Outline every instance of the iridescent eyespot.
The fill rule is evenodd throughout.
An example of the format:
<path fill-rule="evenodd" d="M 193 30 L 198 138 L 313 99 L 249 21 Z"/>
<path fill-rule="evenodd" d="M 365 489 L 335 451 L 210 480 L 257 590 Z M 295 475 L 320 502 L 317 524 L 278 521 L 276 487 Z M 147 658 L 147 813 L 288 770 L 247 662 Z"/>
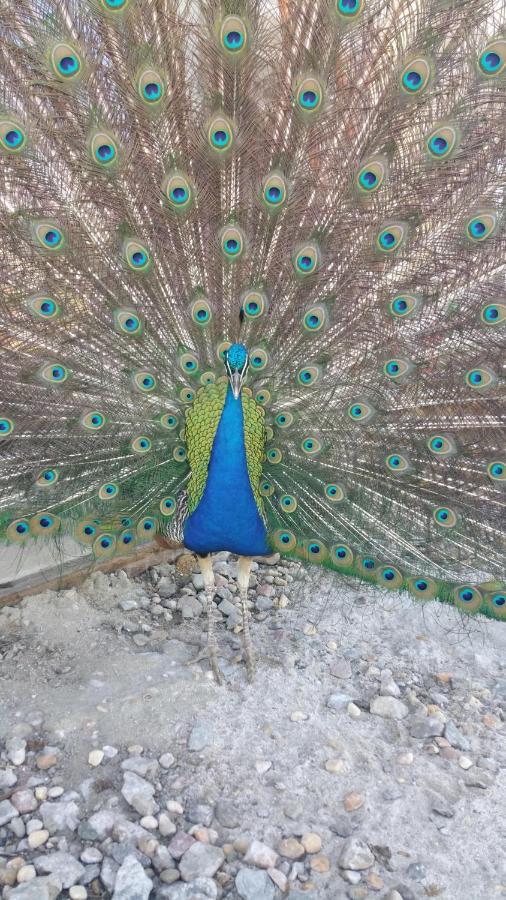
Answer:
<path fill-rule="evenodd" d="M 137 240 L 129 239 L 124 242 L 123 249 L 123 257 L 130 270 L 137 272 L 144 272 L 149 268 L 152 261 L 150 254 L 147 248 Z"/>
<path fill-rule="evenodd" d="M 198 373 L 199 365 L 197 357 L 193 354 L 189 352 L 183 352 L 179 357 L 179 365 L 182 371 L 186 374 L 190 375 L 194 375 Z"/>
<path fill-rule="evenodd" d="M 287 513 L 293 513 L 297 508 L 297 502 L 296 498 L 291 495 L 285 494 L 280 497 L 279 501 L 279 505 L 282 510 Z"/>
<path fill-rule="evenodd" d="M 329 483 L 324 486 L 324 492 L 325 496 L 330 502 L 335 503 L 339 503 L 346 499 L 346 494 L 345 489 L 342 484 L 336 483 Z"/>
<path fill-rule="evenodd" d="M 207 132 L 209 145 L 216 152 L 222 154 L 228 151 L 232 147 L 234 140 L 234 130 L 231 122 L 223 116 L 217 115 L 211 121 L 208 126 Z"/>
<path fill-rule="evenodd" d="M 494 482 L 502 482 L 506 481 L 506 462 L 497 460 L 490 462 L 487 466 L 487 473 L 490 479 Z"/>
<path fill-rule="evenodd" d="M 446 159 L 457 149 L 460 141 L 460 133 L 455 125 L 450 124 L 441 125 L 432 130 L 425 139 L 425 148 L 430 158 L 438 161 Z"/>
<path fill-rule="evenodd" d="M 216 381 L 216 374 L 212 371 L 206 371 L 201 374 L 199 380 L 202 385 L 214 384 Z"/>
<path fill-rule="evenodd" d="M 108 132 L 102 131 L 93 131 L 89 139 L 89 145 L 91 157 L 94 163 L 98 165 L 102 168 L 110 168 L 116 165 L 118 161 L 118 145 L 115 139 Z"/>
<path fill-rule="evenodd" d="M 104 10 L 111 12 L 123 12 L 129 4 L 130 0 L 99 0 Z"/>
<path fill-rule="evenodd" d="M 45 382 L 55 385 L 63 384 L 68 378 L 70 374 L 69 370 L 65 366 L 60 363 L 50 363 L 44 365 L 38 372 L 39 377 Z"/>
<path fill-rule="evenodd" d="M 30 521 L 30 527 L 31 533 L 37 536 L 48 536 L 53 534 L 59 530 L 62 522 L 58 516 L 45 512 L 41 512 L 33 517 Z"/>
<path fill-rule="evenodd" d="M 113 482 L 109 482 L 100 486 L 98 493 L 99 499 L 107 501 L 114 499 L 119 493 L 120 488 L 118 483 Z"/>
<path fill-rule="evenodd" d="M 101 430 L 106 423 L 106 418 L 104 414 L 96 410 L 94 410 L 83 415 L 80 420 L 80 425 L 88 430 L 95 431 Z"/>
<path fill-rule="evenodd" d="M 319 304 L 310 307 L 304 314 L 303 319 L 303 327 L 305 331 L 311 334 L 317 333 L 325 329 L 329 320 L 327 308 L 324 304 Z"/>
<path fill-rule="evenodd" d="M 244 314 L 247 319 L 257 319 L 265 313 L 268 307 L 267 299 L 266 295 L 259 291 L 254 289 L 250 289 L 243 294 L 241 300 L 241 308 Z"/>
<path fill-rule="evenodd" d="M 259 486 L 259 491 L 261 496 L 268 497 L 272 496 L 275 490 L 274 485 L 270 481 L 266 479 L 262 479 Z"/>
<path fill-rule="evenodd" d="M 317 539 L 309 539 L 303 542 L 303 557 L 307 560 L 318 563 L 324 563 L 328 558 L 328 550 L 325 544 Z"/>
<path fill-rule="evenodd" d="M 321 378 L 321 367 L 315 364 L 305 366 L 298 370 L 296 378 L 298 384 L 304 387 L 308 387 L 313 385 Z"/>
<path fill-rule="evenodd" d="M 272 537 L 273 542 L 276 549 L 282 552 L 290 552 L 295 549 L 297 542 L 295 535 L 291 532 L 280 528 L 279 530 L 275 531 Z"/>
<path fill-rule="evenodd" d="M 440 457 L 448 457 L 457 454 L 457 447 L 453 436 L 437 434 L 431 436 L 427 441 L 428 448 L 433 455 Z"/>
<path fill-rule="evenodd" d="M 372 557 L 365 556 L 359 557 L 356 561 L 356 567 L 359 573 L 363 576 L 369 579 L 373 579 L 376 571 L 376 561 Z"/>
<path fill-rule="evenodd" d="M 472 369 L 467 372 L 465 376 L 465 381 L 468 386 L 473 389 L 479 391 L 485 390 L 496 385 L 497 381 L 497 375 L 492 369 L 484 365 Z"/>
<path fill-rule="evenodd" d="M 320 264 L 320 255 L 318 246 L 312 242 L 299 247 L 293 256 L 292 261 L 295 272 L 300 276 L 304 277 L 312 274 L 317 271 Z"/>
<path fill-rule="evenodd" d="M 0 439 L 9 436 L 14 430 L 14 423 L 12 419 L 4 417 L 0 417 Z"/>
<path fill-rule="evenodd" d="M 137 532 L 137 536 L 142 539 L 146 538 L 147 539 L 151 538 L 155 534 L 157 530 L 157 524 L 155 519 L 149 516 L 145 516 L 138 522 L 136 530 Z"/>
<path fill-rule="evenodd" d="M 290 427 L 293 423 L 294 417 L 292 413 L 288 411 L 279 413 L 276 417 L 274 421 L 277 427 L 281 429 L 286 429 Z"/>
<path fill-rule="evenodd" d="M 116 547 L 116 537 L 111 533 L 105 533 L 105 532 L 98 535 L 92 543 L 92 550 L 96 559 L 104 559 L 109 558 L 114 554 Z"/>
<path fill-rule="evenodd" d="M 388 302 L 388 310 L 393 317 L 398 318 L 408 318 L 414 315 L 420 311 L 422 306 L 422 298 L 416 295 L 408 294 L 398 294 Z"/>
<path fill-rule="evenodd" d="M 330 558 L 333 564 L 339 568 L 351 567 L 353 565 L 354 555 L 350 547 L 344 544 L 334 544 L 330 550 Z"/>
<path fill-rule="evenodd" d="M 437 506 L 432 513 L 433 522 L 440 527 L 448 529 L 454 528 L 458 521 L 458 516 L 453 510 L 448 507 L 442 506 Z"/>
<path fill-rule="evenodd" d="M 466 222 L 466 233 L 468 238 L 475 243 L 479 243 L 484 241 L 495 233 L 498 222 L 498 214 L 494 211 L 483 211 L 485 212 L 475 215 Z"/>
<path fill-rule="evenodd" d="M 62 230 L 52 222 L 48 221 L 34 223 L 33 229 L 33 233 L 37 242 L 42 249 L 52 252 L 61 250 L 64 245 L 65 241 L 64 235 Z"/>
<path fill-rule="evenodd" d="M 193 302 L 191 309 L 192 320 L 197 324 L 203 326 L 207 326 L 210 322 L 212 318 L 212 311 L 211 307 L 207 301 L 201 298 Z"/>
<path fill-rule="evenodd" d="M 382 158 L 376 158 L 370 160 L 361 167 L 356 177 L 356 186 L 361 193 L 370 194 L 374 193 L 382 186 L 387 172 L 386 161 Z"/>
<path fill-rule="evenodd" d="M 179 397 L 182 402 L 186 404 L 192 404 L 195 398 L 195 393 L 192 389 L 188 388 L 183 388 L 179 393 Z"/>
<path fill-rule="evenodd" d="M 348 407 L 347 412 L 348 415 L 351 420 L 360 424 L 365 424 L 371 422 L 376 415 L 377 411 L 369 402 L 359 400 L 354 402 Z"/>
<path fill-rule="evenodd" d="M 57 302 L 43 293 L 41 293 L 30 297 L 27 301 L 29 311 L 36 316 L 43 319 L 50 320 L 57 318 L 61 312 L 61 308 Z"/>
<path fill-rule="evenodd" d="M 485 596 L 485 602 L 487 607 L 494 616 L 502 619 L 506 619 L 506 593 L 503 589 L 492 593 L 487 593 Z"/>
<path fill-rule="evenodd" d="M 479 610 L 482 604 L 483 600 L 481 593 L 477 588 L 471 585 L 461 585 L 453 589 L 453 598 L 457 607 L 469 613 L 475 612 Z"/>
<path fill-rule="evenodd" d="M 117 539 L 117 542 L 122 551 L 129 551 L 134 549 L 136 542 L 136 538 L 130 527 L 121 532 Z"/>
<path fill-rule="evenodd" d="M 437 595 L 438 587 L 437 583 L 432 578 L 423 576 L 407 578 L 407 584 L 408 588 L 417 598 L 425 600 L 431 600 Z"/>
<path fill-rule="evenodd" d="M 496 77 L 501 74 L 504 70 L 506 62 L 506 40 L 495 40 L 486 46 L 479 56 L 478 64 L 479 70 L 485 77 Z"/>
<path fill-rule="evenodd" d="M 261 371 L 267 366 L 269 359 L 268 353 L 261 348 L 254 348 L 250 351 L 249 358 L 249 363 L 252 369 L 256 371 Z"/>
<path fill-rule="evenodd" d="M 392 381 L 397 382 L 401 382 L 413 371 L 414 367 L 410 360 L 399 358 L 390 359 L 385 362 L 383 366 L 383 373 Z"/>
<path fill-rule="evenodd" d="M 73 46 L 65 43 L 59 43 L 52 48 L 50 59 L 53 70 L 56 75 L 66 80 L 72 80 L 81 74 L 82 64 L 80 56 Z"/>
<path fill-rule="evenodd" d="M 162 426 L 163 427 L 168 430 L 174 430 L 179 425 L 179 420 L 177 416 L 173 413 L 165 413 L 160 416 L 159 421 Z"/>
<path fill-rule="evenodd" d="M 164 498 L 160 501 L 159 508 L 161 513 L 164 517 L 168 517 L 173 516 L 175 512 L 177 507 L 176 501 L 174 497 L 169 496 Z"/>
<path fill-rule="evenodd" d="M 165 84 L 159 73 L 152 69 L 146 69 L 139 75 L 137 83 L 137 91 L 142 101 L 150 106 L 155 106 L 160 103 L 165 93 Z"/>
<path fill-rule="evenodd" d="M 387 565 L 380 568 L 377 575 L 378 581 L 385 587 L 389 589 L 398 589 L 402 584 L 404 579 L 402 573 L 395 567 L 391 565 Z"/>
<path fill-rule="evenodd" d="M 183 172 L 176 171 L 168 174 L 164 179 L 162 183 L 162 190 L 165 198 L 172 209 L 178 211 L 185 211 L 192 205 L 194 198 L 194 192 L 193 187 L 187 176 Z"/>
<path fill-rule="evenodd" d="M 74 534 L 75 539 L 81 543 L 88 545 L 92 543 L 96 536 L 98 528 L 95 522 L 90 520 L 84 519 L 77 523 L 75 527 Z"/>
<path fill-rule="evenodd" d="M 186 449 L 183 444 L 175 446 L 172 453 L 173 457 L 176 462 L 185 462 L 187 455 Z"/>
<path fill-rule="evenodd" d="M 114 310 L 114 324 L 115 330 L 119 333 L 126 334 L 132 337 L 139 337 L 143 332 L 143 327 L 144 323 L 143 318 L 137 312 L 130 308 L 120 308 Z"/>
<path fill-rule="evenodd" d="M 271 400 L 271 396 L 270 391 L 264 388 L 258 391 L 255 395 L 255 400 L 260 406 L 264 407 L 268 405 Z"/>
<path fill-rule="evenodd" d="M 244 21 L 239 17 L 235 15 L 229 15 L 223 20 L 220 31 L 220 41 L 222 49 L 229 55 L 235 57 L 241 56 L 247 45 L 248 35 Z"/>
<path fill-rule="evenodd" d="M 132 385 L 138 390 L 144 393 L 148 393 L 154 391 L 157 386 L 157 379 L 151 372 L 144 370 L 138 370 L 132 373 Z"/>
<path fill-rule="evenodd" d="M 399 222 L 394 222 L 383 227 L 377 234 L 375 240 L 376 249 L 383 254 L 389 254 L 398 250 L 405 241 L 407 234 L 407 224 Z"/>
<path fill-rule="evenodd" d="M 24 149 L 27 140 L 25 128 L 11 119 L 0 117 L 0 145 L 2 149 L 9 153 L 16 153 Z"/>
<path fill-rule="evenodd" d="M 309 76 L 302 79 L 299 83 L 296 90 L 296 101 L 298 110 L 305 115 L 311 115 L 318 111 L 322 104 L 324 96 L 324 89 L 322 84 L 316 77 Z"/>
<path fill-rule="evenodd" d="M 279 464 L 282 459 L 282 454 L 279 448 L 273 447 L 266 450 L 266 457 L 269 463 L 274 464 Z"/>
<path fill-rule="evenodd" d="M 10 523 L 6 530 L 6 536 L 8 540 L 19 543 L 23 542 L 30 537 L 30 525 L 28 519 L 19 518 Z"/>
<path fill-rule="evenodd" d="M 45 469 L 40 471 L 36 479 L 35 483 L 37 487 L 50 487 L 55 485 L 59 479 L 59 474 L 58 470 L 54 469 Z"/>
<path fill-rule="evenodd" d="M 340 17 L 346 20 L 352 20 L 359 16 L 362 11 L 363 5 L 363 0 L 336 0 L 336 11 Z"/>
<path fill-rule="evenodd" d="M 410 459 L 406 454 L 400 453 L 389 453 L 385 460 L 385 465 L 390 472 L 395 475 L 405 475 L 410 473 L 413 468 Z"/>
<path fill-rule="evenodd" d="M 283 175 L 279 172 L 275 172 L 264 178 L 262 186 L 262 197 L 265 207 L 270 211 L 277 211 L 283 206 L 287 198 L 287 184 Z"/>
<path fill-rule="evenodd" d="M 413 95 L 422 93 L 428 85 L 431 74 L 431 67 L 429 61 L 423 57 L 419 57 L 414 59 L 405 66 L 400 75 L 400 84 L 401 88 L 406 94 Z"/>
<path fill-rule="evenodd" d="M 245 248 L 245 241 L 242 229 L 236 226 L 224 228 L 220 236 L 220 242 L 222 251 L 225 257 L 230 260 L 235 260 L 240 258 Z"/>
<path fill-rule="evenodd" d="M 232 345 L 230 341 L 223 341 L 217 346 L 216 351 L 217 357 L 220 362 L 223 363 L 225 362 L 225 355 Z"/>
<path fill-rule="evenodd" d="M 480 312 L 480 318 L 483 324 L 490 326 L 502 325 L 506 323 L 506 304 L 495 302 L 493 303 L 489 303 L 483 306 Z"/>
<path fill-rule="evenodd" d="M 152 447 L 152 442 L 148 436 L 144 435 L 141 435 L 134 438 L 131 442 L 131 448 L 134 453 L 141 454 L 145 454 L 149 452 Z"/>
<path fill-rule="evenodd" d="M 309 435 L 303 439 L 300 445 L 301 450 L 304 454 L 309 456 L 313 456 L 318 454 L 322 448 L 321 442 L 314 435 Z"/>

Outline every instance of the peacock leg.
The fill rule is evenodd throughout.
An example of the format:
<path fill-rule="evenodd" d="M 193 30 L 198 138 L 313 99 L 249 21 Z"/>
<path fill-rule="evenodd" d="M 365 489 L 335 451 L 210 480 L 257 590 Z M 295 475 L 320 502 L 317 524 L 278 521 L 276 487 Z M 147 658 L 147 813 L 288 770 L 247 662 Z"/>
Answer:
<path fill-rule="evenodd" d="M 241 601 L 244 654 L 248 678 L 249 682 L 253 680 L 254 672 L 254 655 L 249 626 L 249 612 L 247 605 L 248 590 L 252 559 L 252 557 L 240 556 L 238 566 L 238 583 Z"/>
<path fill-rule="evenodd" d="M 212 556 L 210 554 L 204 557 L 198 556 L 199 565 L 204 581 L 208 627 L 207 650 L 207 654 L 214 677 L 218 684 L 222 683 L 221 675 L 219 670 L 217 658 L 217 646 L 215 630 L 215 607 L 214 603 L 215 589 L 215 583 L 212 562 Z M 198 659 L 203 658 L 200 655 Z"/>

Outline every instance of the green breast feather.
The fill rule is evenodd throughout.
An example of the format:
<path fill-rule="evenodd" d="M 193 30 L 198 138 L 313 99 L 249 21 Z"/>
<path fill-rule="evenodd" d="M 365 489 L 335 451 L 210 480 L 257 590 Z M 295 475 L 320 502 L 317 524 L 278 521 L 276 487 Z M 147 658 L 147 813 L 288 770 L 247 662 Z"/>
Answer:
<path fill-rule="evenodd" d="M 186 414 L 185 438 L 191 475 L 188 485 L 188 509 L 190 513 L 195 510 L 204 492 L 211 453 L 216 433 L 225 403 L 228 386 L 228 381 L 208 385 L 199 390 L 192 405 Z M 265 445 L 264 410 L 253 398 L 243 391 L 241 395 L 243 411 L 245 448 L 249 477 L 254 496 L 260 515 L 264 516 L 263 504 L 259 489 Z"/>

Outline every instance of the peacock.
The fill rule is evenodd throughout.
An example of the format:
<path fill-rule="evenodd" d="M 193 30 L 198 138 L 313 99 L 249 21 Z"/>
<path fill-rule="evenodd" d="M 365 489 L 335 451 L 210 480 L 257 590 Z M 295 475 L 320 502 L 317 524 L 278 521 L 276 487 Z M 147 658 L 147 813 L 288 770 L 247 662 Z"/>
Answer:
<path fill-rule="evenodd" d="M 0 533 L 3 544 L 71 535 L 99 560 L 127 554 L 146 541 L 182 542 L 200 558 L 209 617 L 208 648 L 213 673 L 218 680 L 212 554 L 224 550 L 239 555 L 238 584 L 242 608 L 245 663 L 251 677 L 254 662 L 246 602 L 252 558 L 278 552 L 426 600 L 437 598 L 462 610 L 505 619 L 504 545 L 504 341 L 506 314 L 504 235 L 506 34 L 505 0 L 5 0 L 0 10 L 0 177 L 2 285 L 0 295 L 1 403 Z"/>

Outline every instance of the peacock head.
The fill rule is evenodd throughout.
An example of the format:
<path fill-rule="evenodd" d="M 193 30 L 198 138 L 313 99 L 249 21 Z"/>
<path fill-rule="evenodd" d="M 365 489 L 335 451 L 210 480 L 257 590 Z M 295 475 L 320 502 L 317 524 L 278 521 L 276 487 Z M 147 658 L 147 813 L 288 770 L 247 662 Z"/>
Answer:
<path fill-rule="evenodd" d="M 249 363 L 249 357 L 247 349 L 243 344 L 235 343 L 230 346 L 224 353 L 224 361 L 234 398 L 238 399 L 240 395 L 242 385 L 245 378 Z"/>

